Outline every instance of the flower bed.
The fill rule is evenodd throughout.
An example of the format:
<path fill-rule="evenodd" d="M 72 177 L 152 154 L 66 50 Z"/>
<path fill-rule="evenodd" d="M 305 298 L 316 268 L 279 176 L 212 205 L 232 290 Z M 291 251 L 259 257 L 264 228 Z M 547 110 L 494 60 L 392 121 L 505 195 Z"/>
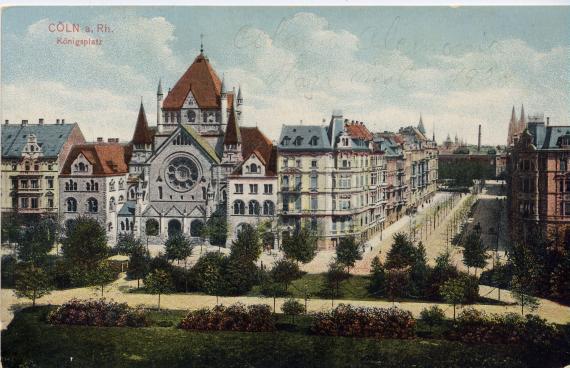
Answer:
<path fill-rule="evenodd" d="M 187 316 L 181 321 L 179 327 L 183 329 L 198 330 L 214 330 L 237 331 L 262 332 L 269 332 L 275 330 L 275 321 L 268 305 L 261 304 L 246 306 L 240 303 L 237 303 L 228 307 L 222 306 L 217 306 L 211 309 L 205 308 L 189 312 Z"/>
<path fill-rule="evenodd" d="M 132 327 L 143 327 L 149 325 L 146 316 L 142 310 L 130 308 L 126 303 L 119 303 L 103 299 L 97 300 L 84 300 L 72 299 L 48 314 L 48 322 L 55 325 L 80 325 L 110 327 L 116 326 L 121 327 L 127 326 Z"/>
<path fill-rule="evenodd" d="M 389 338 L 407 339 L 415 337 L 415 320 L 410 312 L 396 308 L 373 308 L 353 307 L 350 305 L 341 304 L 330 312 L 321 312 L 315 314 L 313 324 L 311 328 L 312 332 L 320 335 L 362 337 Z"/>

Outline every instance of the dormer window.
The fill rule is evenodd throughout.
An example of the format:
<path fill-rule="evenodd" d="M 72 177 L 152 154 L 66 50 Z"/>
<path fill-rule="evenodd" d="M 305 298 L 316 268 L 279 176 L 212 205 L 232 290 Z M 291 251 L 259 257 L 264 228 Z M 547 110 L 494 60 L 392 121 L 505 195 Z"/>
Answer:
<path fill-rule="evenodd" d="M 309 142 L 310 145 L 313 146 L 317 146 L 318 144 L 319 138 L 316 136 L 312 136 Z"/>
<path fill-rule="evenodd" d="M 303 138 L 299 136 L 298 136 L 295 138 L 294 145 L 299 146 L 302 144 L 303 140 Z"/>
<path fill-rule="evenodd" d="M 290 137 L 286 136 L 285 136 L 282 141 L 282 145 L 284 146 L 288 146 L 290 143 L 290 139 L 291 141 Z"/>

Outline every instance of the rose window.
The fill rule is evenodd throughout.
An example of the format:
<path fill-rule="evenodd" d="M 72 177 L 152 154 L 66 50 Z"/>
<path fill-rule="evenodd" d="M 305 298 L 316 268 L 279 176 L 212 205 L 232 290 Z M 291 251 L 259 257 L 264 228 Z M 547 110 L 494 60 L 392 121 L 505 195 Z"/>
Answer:
<path fill-rule="evenodd" d="M 168 183 L 174 190 L 181 191 L 188 191 L 195 185 L 198 179 L 199 175 L 198 169 L 194 161 L 186 157 L 176 157 L 169 162 L 165 170 L 165 174 Z"/>

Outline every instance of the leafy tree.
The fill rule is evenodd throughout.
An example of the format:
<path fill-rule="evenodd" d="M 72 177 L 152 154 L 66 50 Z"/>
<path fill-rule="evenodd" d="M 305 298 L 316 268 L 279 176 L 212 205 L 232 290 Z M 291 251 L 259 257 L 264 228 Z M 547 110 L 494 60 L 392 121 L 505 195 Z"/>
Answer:
<path fill-rule="evenodd" d="M 480 238 L 479 232 L 475 231 L 470 232 L 463 244 L 463 262 L 468 269 L 468 274 L 471 267 L 475 268 L 475 275 L 477 268 L 484 268 L 486 265 L 489 257 L 486 252 L 487 250 Z"/>
<path fill-rule="evenodd" d="M 168 260 L 177 260 L 177 262 L 184 260 L 186 265 L 187 258 L 191 256 L 193 249 L 193 245 L 189 238 L 182 233 L 178 232 L 168 238 L 168 239 L 165 243 L 165 255 Z"/>
<path fill-rule="evenodd" d="M 419 297 L 425 297 L 429 293 L 428 289 L 430 273 L 430 269 L 427 264 L 427 260 L 426 251 L 424 245 L 420 240 L 416 249 L 415 254 L 415 258 L 414 262 L 411 267 L 410 272 L 410 283 L 411 292 L 414 296 Z"/>
<path fill-rule="evenodd" d="M 300 303 L 300 302 L 293 298 L 288 298 L 283 304 L 281 308 L 284 314 L 291 316 L 292 320 L 292 324 L 293 322 L 294 324 L 295 316 L 305 313 L 305 309 L 304 305 Z"/>
<path fill-rule="evenodd" d="M 130 232 L 128 233 L 119 234 L 117 241 L 116 249 L 119 254 L 128 255 L 128 256 L 132 255 L 135 250 L 141 248 L 142 244 L 141 240 L 135 237 L 133 233 Z"/>
<path fill-rule="evenodd" d="M 410 286 L 410 275 L 408 270 L 402 269 L 389 269 L 386 275 L 386 294 L 392 301 L 393 304 L 397 298 L 401 298 L 407 296 L 409 292 Z"/>
<path fill-rule="evenodd" d="M 218 247 L 225 246 L 227 238 L 227 218 L 225 208 L 224 206 L 219 206 L 216 210 L 208 220 L 202 230 L 201 236 L 205 238 L 209 238 L 210 244 L 220 246 Z"/>
<path fill-rule="evenodd" d="M 539 304 L 539 300 L 531 294 L 532 290 L 530 285 L 526 283 L 526 277 L 522 277 L 516 273 L 512 278 L 511 285 L 511 295 L 517 302 L 521 307 L 521 315 L 524 316 L 524 312 L 525 306 L 532 311 L 538 308 Z"/>
<path fill-rule="evenodd" d="M 441 298 L 441 294 L 440 289 L 443 284 L 450 279 L 455 278 L 459 276 L 459 272 L 455 266 L 451 264 L 451 256 L 449 252 L 445 251 L 437 256 L 435 260 L 435 265 L 429 274 L 429 289 L 426 296 L 434 298 Z"/>
<path fill-rule="evenodd" d="M 10 243 L 18 241 L 22 227 L 25 225 L 25 222 L 20 214 L 13 212 L 7 212 L 2 215 L 1 228 L 1 236 L 2 242 L 8 242 Z"/>
<path fill-rule="evenodd" d="M 347 273 L 350 273 L 350 268 L 354 266 L 357 260 L 361 260 L 363 251 L 362 246 L 353 236 L 342 238 L 336 248 L 336 257 L 338 262 L 344 265 L 347 269 Z"/>
<path fill-rule="evenodd" d="M 226 294 L 233 295 L 242 295 L 250 290 L 257 283 L 259 270 L 253 261 L 246 260 L 230 256 L 224 269 L 224 290 Z"/>
<path fill-rule="evenodd" d="M 413 243 L 409 238 L 407 234 L 403 233 L 398 233 L 393 236 L 394 241 L 387 255 L 385 266 L 388 269 L 401 268 L 405 268 L 414 264 L 416 260 L 416 248 Z"/>
<path fill-rule="evenodd" d="M 386 277 L 384 268 L 378 256 L 375 256 L 371 263 L 371 271 L 369 288 L 369 292 L 377 296 L 381 296 L 385 294 L 386 290 Z"/>
<path fill-rule="evenodd" d="M 513 276 L 511 282 L 511 294 L 521 307 L 521 314 L 524 315 L 524 308 L 527 307 L 532 310 L 538 308 L 538 300 L 532 295 L 536 290 L 535 284 L 536 280 L 540 278 L 541 269 L 541 262 L 537 259 L 537 255 L 533 252 L 532 247 L 517 241 L 513 244 L 509 253 L 509 258 L 513 265 Z"/>
<path fill-rule="evenodd" d="M 18 235 L 16 248 L 19 259 L 25 262 L 33 262 L 38 266 L 47 256 L 47 255 L 51 250 L 57 238 L 57 223 L 53 220 L 48 218 L 24 228 Z"/>
<path fill-rule="evenodd" d="M 238 232 L 237 237 L 232 243 L 230 257 L 246 262 L 255 262 L 261 254 L 262 250 L 262 246 L 258 232 L 253 226 L 245 225 L 242 230 Z"/>
<path fill-rule="evenodd" d="M 158 295 L 158 309 L 160 312 L 160 300 L 162 294 L 166 294 L 172 291 L 173 287 L 171 278 L 169 274 L 162 270 L 155 270 L 147 275 L 144 280 L 145 287 L 149 293 Z"/>
<path fill-rule="evenodd" d="M 218 252 L 209 252 L 202 255 L 194 265 L 193 270 L 199 282 L 199 289 L 209 295 L 216 295 L 216 303 L 218 303 L 218 297 L 225 292 L 224 277 L 226 266 L 229 258 Z"/>
<path fill-rule="evenodd" d="M 317 249 L 317 238 L 311 230 L 303 226 L 301 229 L 295 232 L 292 235 L 284 237 L 282 244 L 282 249 L 286 257 L 288 258 L 304 264 L 308 263 L 313 260 L 316 255 Z"/>
<path fill-rule="evenodd" d="M 86 280 L 87 284 L 95 286 L 101 291 L 101 297 L 105 296 L 104 295 L 104 287 L 108 284 L 115 280 L 116 274 L 111 265 L 108 261 L 102 261 L 94 268 L 88 271 L 83 276 Z"/>
<path fill-rule="evenodd" d="M 80 217 L 71 222 L 70 226 L 66 227 L 65 237 L 63 240 L 62 249 L 64 258 L 82 269 L 90 269 L 94 268 L 103 260 L 108 256 L 109 252 L 105 230 L 96 219 Z"/>
<path fill-rule="evenodd" d="M 45 271 L 31 263 L 19 269 L 16 274 L 15 293 L 18 298 L 24 297 L 32 300 L 32 306 L 35 306 L 36 299 L 49 294 L 52 289 L 51 280 Z"/>
<path fill-rule="evenodd" d="M 131 254 L 128 267 L 127 274 L 129 278 L 137 280 L 137 288 L 141 287 L 140 286 L 140 279 L 144 279 L 150 271 L 151 259 L 148 251 L 142 247 L 134 249 Z"/>
<path fill-rule="evenodd" d="M 346 271 L 344 265 L 339 263 L 335 260 L 329 264 L 328 270 L 326 274 L 326 283 L 330 291 L 331 295 L 331 305 L 334 306 L 334 298 L 340 294 L 340 286 L 341 282 L 349 278 L 349 275 Z"/>
<path fill-rule="evenodd" d="M 440 289 L 441 295 L 447 303 L 453 305 L 454 317 L 454 321 L 456 316 L 456 306 L 472 302 L 473 295 L 472 288 L 472 282 L 470 278 L 461 276 L 449 280 L 444 283 Z"/>
<path fill-rule="evenodd" d="M 289 259 L 283 258 L 275 262 L 270 272 L 271 279 L 278 283 L 283 285 L 285 290 L 287 290 L 290 283 L 294 280 L 299 278 L 302 274 L 297 263 Z"/>

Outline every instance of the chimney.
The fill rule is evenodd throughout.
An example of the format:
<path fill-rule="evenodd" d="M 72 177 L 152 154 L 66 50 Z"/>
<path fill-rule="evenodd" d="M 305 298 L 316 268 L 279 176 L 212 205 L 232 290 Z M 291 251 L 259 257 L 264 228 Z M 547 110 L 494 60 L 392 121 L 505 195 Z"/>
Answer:
<path fill-rule="evenodd" d="M 63 125 L 65 123 L 65 119 L 61 119 L 61 124 Z"/>
<path fill-rule="evenodd" d="M 547 117 L 546 125 L 549 126 L 549 123 L 550 117 Z"/>
<path fill-rule="evenodd" d="M 60 123 L 60 119 L 56 119 L 56 125 L 59 125 Z"/>
<path fill-rule="evenodd" d="M 6 126 L 8 123 L 9 125 L 9 121 L 7 118 L 5 121 Z"/>
<path fill-rule="evenodd" d="M 28 120 L 22 120 L 21 124 L 22 126 L 26 126 L 28 124 Z"/>
<path fill-rule="evenodd" d="M 98 143 L 102 143 L 103 141 L 103 137 L 97 137 L 97 141 Z"/>
<path fill-rule="evenodd" d="M 45 124 L 44 123 L 44 118 L 39 118 L 38 124 L 41 125 Z"/>
<path fill-rule="evenodd" d="M 478 141 L 477 152 L 480 152 L 481 146 L 481 124 L 479 124 L 478 129 Z"/>

